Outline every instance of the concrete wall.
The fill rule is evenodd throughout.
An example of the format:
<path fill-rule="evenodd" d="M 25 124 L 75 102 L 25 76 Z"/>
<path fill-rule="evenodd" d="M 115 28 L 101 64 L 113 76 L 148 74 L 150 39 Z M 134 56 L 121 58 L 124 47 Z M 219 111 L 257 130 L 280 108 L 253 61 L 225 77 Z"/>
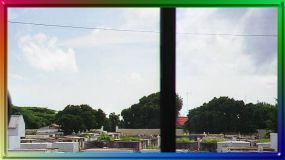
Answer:
<path fill-rule="evenodd" d="M 198 142 L 177 142 L 176 145 L 176 149 L 182 149 L 192 151 L 197 151 L 198 149 Z M 200 149 L 199 149 L 200 151 L 215 152 L 217 151 L 217 143 L 200 143 Z"/>
<path fill-rule="evenodd" d="M 25 124 L 24 120 L 22 116 L 20 116 L 19 119 L 19 123 L 16 128 L 8 128 L 8 135 L 11 136 L 16 136 L 25 137 Z"/>
<path fill-rule="evenodd" d="M 54 148 L 58 148 L 58 151 L 61 152 L 79 152 L 79 142 L 56 142 L 52 144 L 53 149 Z"/>
<path fill-rule="evenodd" d="M 9 128 L 8 131 L 8 135 L 11 136 L 18 136 L 19 135 L 18 132 L 18 128 Z"/>
<path fill-rule="evenodd" d="M 57 148 L 57 151 L 62 152 L 79 152 L 79 142 L 55 142 L 53 143 L 21 143 L 21 149 L 33 149 L 35 150 L 40 149 Z"/>
<path fill-rule="evenodd" d="M 231 147 L 250 147 L 250 142 L 240 141 L 225 141 L 223 142 L 217 142 L 217 152 L 222 152 L 224 148 Z"/>
<path fill-rule="evenodd" d="M 43 149 L 52 148 L 52 143 L 21 143 L 21 149 Z"/>
<path fill-rule="evenodd" d="M 187 150 L 192 151 L 198 150 L 198 143 L 196 142 L 177 142 L 176 145 L 176 149 L 183 149 Z"/>
<path fill-rule="evenodd" d="M 94 148 L 105 148 L 103 147 L 112 148 L 131 148 L 135 150 L 139 150 L 145 147 L 146 145 L 146 141 L 145 143 L 143 142 L 137 142 L 139 141 L 133 142 L 116 141 L 109 141 L 111 142 L 105 141 L 107 142 L 101 141 L 94 141 L 90 142 L 85 142 L 84 147 L 85 145 L 85 149 Z"/>
<path fill-rule="evenodd" d="M 200 145 L 200 151 L 213 152 L 217 152 L 217 143 L 216 142 L 212 143 L 205 143 L 201 142 Z"/>
<path fill-rule="evenodd" d="M 274 148 L 274 151 L 277 151 L 278 149 L 278 134 L 276 133 L 270 133 L 270 146 L 273 150 Z"/>
<path fill-rule="evenodd" d="M 8 136 L 8 149 L 19 149 L 20 147 L 20 137 L 18 136 Z"/>
<path fill-rule="evenodd" d="M 21 117 L 20 115 L 20 120 L 19 118 L 20 121 L 18 127 L 19 128 L 18 131 L 20 137 L 25 137 L 25 122 L 22 115 Z"/>
<path fill-rule="evenodd" d="M 128 136 L 146 135 L 150 136 L 151 135 L 160 135 L 160 129 L 119 129 L 116 131 L 121 133 L 121 135 Z"/>
<path fill-rule="evenodd" d="M 8 150 L 8 152 L 23 152 L 27 153 L 28 152 L 49 152 L 49 150 L 47 149 L 18 149 L 16 150 Z"/>
<path fill-rule="evenodd" d="M 26 137 L 24 138 L 29 139 L 42 139 L 49 138 L 49 135 L 26 135 Z"/>
<path fill-rule="evenodd" d="M 256 143 L 257 147 L 270 148 L 270 143 Z"/>

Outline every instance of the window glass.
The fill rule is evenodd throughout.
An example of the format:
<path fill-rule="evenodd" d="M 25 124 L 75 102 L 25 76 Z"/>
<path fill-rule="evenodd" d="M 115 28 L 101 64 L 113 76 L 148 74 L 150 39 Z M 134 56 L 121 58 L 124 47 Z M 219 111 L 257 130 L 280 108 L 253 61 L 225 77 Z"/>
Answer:
<path fill-rule="evenodd" d="M 159 89 L 160 85 L 159 70 L 159 8 L 10 8 L 8 14 L 8 89 L 12 100 L 11 115 L 8 131 L 8 152 L 16 151 L 67 152 L 137 152 L 160 151 L 160 126 Z"/>
<path fill-rule="evenodd" d="M 176 86 L 176 91 L 183 103 L 182 108 L 177 118 L 176 142 L 176 149 L 180 152 L 193 152 L 197 151 L 216 152 L 277 152 L 277 116 L 277 9 L 272 8 L 180 8 L 177 11 L 177 43 L 176 47 L 177 58 L 176 65 L 177 69 Z"/>

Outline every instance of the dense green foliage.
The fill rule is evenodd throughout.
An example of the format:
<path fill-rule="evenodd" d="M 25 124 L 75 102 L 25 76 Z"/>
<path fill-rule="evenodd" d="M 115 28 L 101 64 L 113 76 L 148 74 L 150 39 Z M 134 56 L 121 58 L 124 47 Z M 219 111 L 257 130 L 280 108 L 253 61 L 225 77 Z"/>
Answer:
<path fill-rule="evenodd" d="M 98 141 L 114 141 L 114 139 L 110 136 L 106 134 L 102 134 L 98 137 Z"/>
<path fill-rule="evenodd" d="M 158 92 L 159 93 L 154 93 L 147 96 L 142 97 L 137 104 L 134 104 L 130 107 L 126 109 L 122 110 L 121 115 L 123 118 L 123 127 L 126 128 L 136 128 L 147 129 L 145 128 L 151 129 L 156 128 L 160 128 L 160 93 Z M 176 112 L 178 116 L 178 114 L 182 107 L 182 100 L 177 94 Z"/>
<path fill-rule="evenodd" d="M 121 115 L 124 120 L 120 120 L 120 114 L 110 113 L 107 118 L 103 110 L 99 109 L 97 110 L 85 104 L 79 105 L 68 105 L 63 110 L 56 113 L 56 111 L 50 109 L 37 107 L 22 107 L 12 106 L 11 110 L 11 114 L 23 114 L 27 129 L 36 129 L 55 123 L 59 124 L 61 128 L 66 134 L 70 134 L 73 132 L 80 132 L 92 129 L 98 129 L 104 126 L 104 130 L 114 132 L 117 125 L 121 128 L 136 128 L 145 129 L 160 128 L 160 105 L 159 92 L 142 97 L 138 103 L 133 105 L 126 109 L 122 110 Z M 242 101 L 226 97 L 221 97 L 219 98 L 215 98 L 199 107 L 189 110 L 188 116 L 188 120 L 183 127 L 191 133 L 201 133 L 205 132 L 214 133 L 251 133 L 256 132 L 257 129 L 267 129 L 277 132 L 277 104 L 273 105 L 266 103 L 246 104 Z M 183 103 L 181 98 L 176 94 L 176 114 L 178 115 Z"/>
<path fill-rule="evenodd" d="M 11 109 L 11 114 L 14 115 L 23 115 L 23 117 L 25 121 L 26 129 L 37 129 L 51 124 L 55 119 L 55 111 L 50 109 L 38 107 L 22 107 L 12 106 Z"/>
<path fill-rule="evenodd" d="M 178 138 L 177 136 L 176 141 L 177 142 L 196 142 L 188 137 L 180 137 Z"/>
<path fill-rule="evenodd" d="M 83 104 L 81 105 L 69 105 L 64 108 L 64 110 L 58 112 L 56 116 L 56 120 L 59 125 L 61 125 L 61 130 L 62 128 L 65 134 L 69 134 L 73 132 L 83 131 L 92 129 L 97 128 L 101 128 L 103 125 L 106 119 L 106 114 L 100 109 L 96 110 L 89 106 L 90 105 Z"/>
<path fill-rule="evenodd" d="M 111 128 L 107 131 L 115 132 L 116 126 L 121 126 L 121 122 L 119 117 L 120 115 L 119 114 L 117 115 L 113 112 L 114 113 L 111 113 L 110 112 L 109 117 L 107 121 L 109 121 L 110 125 L 109 123 L 110 127 Z"/>
<path fill-rule="evenodd" d="M 202 142 L 207 143 L 214 143 L 226 141 L 225 140 L 224 138 L 211 137 L 213 138 L 203 138 Z"/>
<path fill-rule="evenodd" d="M 266 103 L 262 103 L 252 104 L 253 103 L 246 104 L 242 101 L 236 100 L 226 97 L 221 97 L 219 98 L 215 98 L 199 107 L 189 110 L 188 116 L 188 120 L 185 125 L 185 128 L 191 132 L 198 133 L 208 132 L 211 133 L 228 133 L 232 132 L 239 133 L 237 132 L 246 133 L 251 133 L 256 132 L 256 129 L 270 129 L 276 132 L 277 128 L 277 105 L 271 105 Z"/>

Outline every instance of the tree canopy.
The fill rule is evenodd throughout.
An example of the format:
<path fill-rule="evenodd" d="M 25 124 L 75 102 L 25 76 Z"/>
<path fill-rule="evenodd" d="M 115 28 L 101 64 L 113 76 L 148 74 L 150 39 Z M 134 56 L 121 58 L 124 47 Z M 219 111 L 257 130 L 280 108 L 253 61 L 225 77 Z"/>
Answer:
<path fill-rule="evenodd" d="M 130 107 L 126 109 L 122 110 L 121 115 L 123 118 L 123 127 L 126 128 L 146 128 L 151 129 L 156 128 L 160 128 L 160 93 L 158 92 L 159 93 L 154 93 L 147 96 L 142 97 L 137 104 L 134 104 Z M 177 95 L 176 98 L 177 99 L 176 104 L 176 114 L 178 115 L 179 111 L 181 110 L 182 106 L 183 103 L 181 98 Z"/>
<path fill-rule="evenodd" d="M 55 118 L 56 111 L 50 109 L 38 107 L 25 107 L 11 106 L 11 114 L 14 115 L 23 115 L 23 117 L 25 121 L 25 125 L 26 129 L 36 129 L 49 125 L 53 122 L 54 122 Z"/>
<path fill-rule="evenodd" d="M 215 133 L 227 133 L 232 132 L 251 133 L 256 132 L 257 129 L 270 129 L 276 132 L 277 128 L 277 105 L 272 105 L 267 103 L 263 103 L 251 104 L 253 103 L 245 104 L 243 101 L 235 100 L 233 98 L 223 97 L 215 98 L 210 101 L 197 108 L 189 110 L 188 116 L 188 120 L 184 127 L 191 132 L 198 133 L 206 132 Z"/>
<path fill-rule="evenodd" d="M 58 112 L 56 115 L 56 120 L 59 125 L 61 125 L 61 130 L 62 128 L 65 133 L 65 134 L 69 134 L 73 132 L 74 131 L 75 132 L 93 129 L 95 128 L 99 128 L 103 125 L 106 118 L 106 114 L 100 109 L 96 110 L 91 107 L 90 106 L 85 104 L 80 104 L 82 105 L 70 105 L 66 106 L 63 110 Z"/>
<path fill-rule="evenodd" d="M 109 118 L 108 119 L 110 123 L 110 131 L 115 132 L 116 128 L 116 126 L 121 126 L 121 122 L 119 116 L 120 116 L 118 113 L 118 115 L 113 112 L 109 114 Z"/>

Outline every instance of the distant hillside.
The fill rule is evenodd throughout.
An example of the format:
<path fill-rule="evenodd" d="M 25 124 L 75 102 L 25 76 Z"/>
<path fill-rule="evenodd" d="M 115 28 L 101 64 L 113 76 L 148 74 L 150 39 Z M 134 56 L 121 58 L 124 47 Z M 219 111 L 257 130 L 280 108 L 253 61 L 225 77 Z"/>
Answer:
<path fill-rule="evenodd" d="M 41 127 L 49 125 L 53 122 L 54 122 L 56 111 L 50 109 L 38 107 L 24 107 L 12 106 L 11 113 L 13 115 L 19 115 L 19 114 L 23 115 L 25 121 L 26 129 L 37 129 Z"/>

